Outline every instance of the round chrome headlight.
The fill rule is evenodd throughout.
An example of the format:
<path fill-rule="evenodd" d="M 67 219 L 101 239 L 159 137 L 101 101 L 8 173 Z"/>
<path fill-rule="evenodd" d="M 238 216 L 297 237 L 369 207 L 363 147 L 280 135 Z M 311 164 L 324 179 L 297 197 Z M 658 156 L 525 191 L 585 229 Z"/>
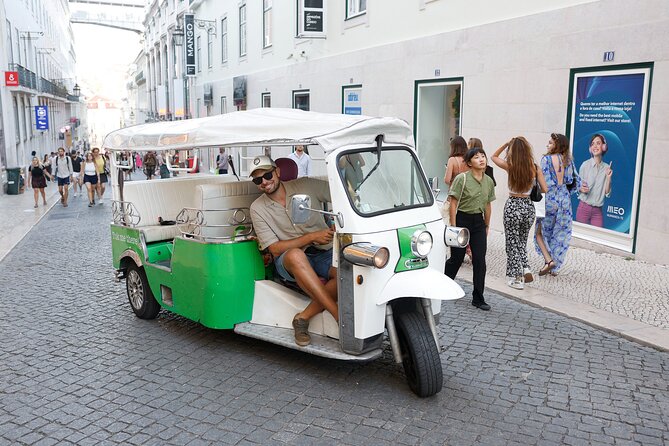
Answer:
<path fill-rule="evenodd" d="M 411 239 L 411 250 L 413 255 L 420 258 L 424 258 L 427 257 L 431 250 L 433 243 L 433 239 L 431 235 L 428 231 L 418 230 L 413 235 Z"/>
<path fill-rule="evenodd" d="M 444 241 L 447 246 L 451 247 L 462 248 L 466 247 L 469 242 L 470 234 L 468 229 L 466 228 L 447 226 L 444 233 Z"/>

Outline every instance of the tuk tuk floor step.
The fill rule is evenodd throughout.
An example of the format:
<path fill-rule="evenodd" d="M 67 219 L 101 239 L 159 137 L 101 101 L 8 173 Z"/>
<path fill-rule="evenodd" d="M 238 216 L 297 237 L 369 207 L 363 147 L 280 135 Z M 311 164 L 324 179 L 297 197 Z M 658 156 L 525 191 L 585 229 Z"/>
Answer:
<path fill-rule="evenodd" d="M 245 322 L 246 323 L 237 324 L 234 329 L 235 333 L 254 338 L 267 341 L 272 343 L 311 354 L 323 357 L 340 360 L 366 362 L 377 358 L 382 355 L 382 349 L 377 349 L 358 355 L 353 355 L 342 352 L 340 346 L 339 341 L 328 337 L 310 333 L 311 339 L 311 344 L 304 347 L 298 346 L 295 342 L 293 329 L 282 328 Z"/>

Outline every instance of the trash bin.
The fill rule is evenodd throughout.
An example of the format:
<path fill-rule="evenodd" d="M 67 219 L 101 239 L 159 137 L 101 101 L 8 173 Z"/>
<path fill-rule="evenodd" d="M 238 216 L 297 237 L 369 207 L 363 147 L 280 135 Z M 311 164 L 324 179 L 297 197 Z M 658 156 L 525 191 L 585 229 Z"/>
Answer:
<path fill-rule="evenodd" d="M 20 191 L 21 181 L 21 167 L 15 167 L 6 169 L 7 173 L 7 181 L 8 179 L 7 188 L 7 194 L 18 195 Z"/>

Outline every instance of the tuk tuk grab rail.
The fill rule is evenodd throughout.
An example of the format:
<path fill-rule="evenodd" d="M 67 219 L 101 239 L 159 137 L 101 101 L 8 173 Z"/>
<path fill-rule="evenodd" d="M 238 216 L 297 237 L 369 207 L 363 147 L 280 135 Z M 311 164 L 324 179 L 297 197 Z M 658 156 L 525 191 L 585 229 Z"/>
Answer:
<path fill-rule="evenodd" d="M 205 209 L 191 208 L 187 207 L 182 209 L 176 218 L 176 223 L 181 233 L 184 237 L 197 239 L 206 242 L 228 243 L 249 240 L 254 236 L 253 226 L 250 215 L 250 209 L 245 207 L 239 208 Z M 225 223 L 213 223 L 213 221 L 225 221 Z"/>
<path fill-rule="evenodd" d="M 124 226 L 137 227 L 141 221 L 141 216 L 139 212 L 132 202 L 113 200 L 112 203 L 112 213 L 113 223 Z"/>

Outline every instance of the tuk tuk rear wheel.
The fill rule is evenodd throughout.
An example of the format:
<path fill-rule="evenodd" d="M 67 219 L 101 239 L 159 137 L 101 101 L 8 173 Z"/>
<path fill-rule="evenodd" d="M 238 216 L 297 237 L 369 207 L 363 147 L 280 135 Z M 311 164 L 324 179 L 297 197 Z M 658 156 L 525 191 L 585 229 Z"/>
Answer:
<path fill-rule="evenodd" d="M 155 319 L 160 310 L 160 306 L 156 300 L 150 288 L 143 268 L 131 263 L 128 267 L 126 277 L 126 289 L 130 305 L 137 317 L 144 319 Z"/>
<path fill-rule="evenodd" d="M 426 397 L 434 395 L 442 389 L 443 381 L 443 374 L 438 350 L 428 325 L 424 318 L 416 312 L 405 312 L 394 315 L 401 352 L 403 366 L 409 386 L 414 393 L 420 397 Z"/>

